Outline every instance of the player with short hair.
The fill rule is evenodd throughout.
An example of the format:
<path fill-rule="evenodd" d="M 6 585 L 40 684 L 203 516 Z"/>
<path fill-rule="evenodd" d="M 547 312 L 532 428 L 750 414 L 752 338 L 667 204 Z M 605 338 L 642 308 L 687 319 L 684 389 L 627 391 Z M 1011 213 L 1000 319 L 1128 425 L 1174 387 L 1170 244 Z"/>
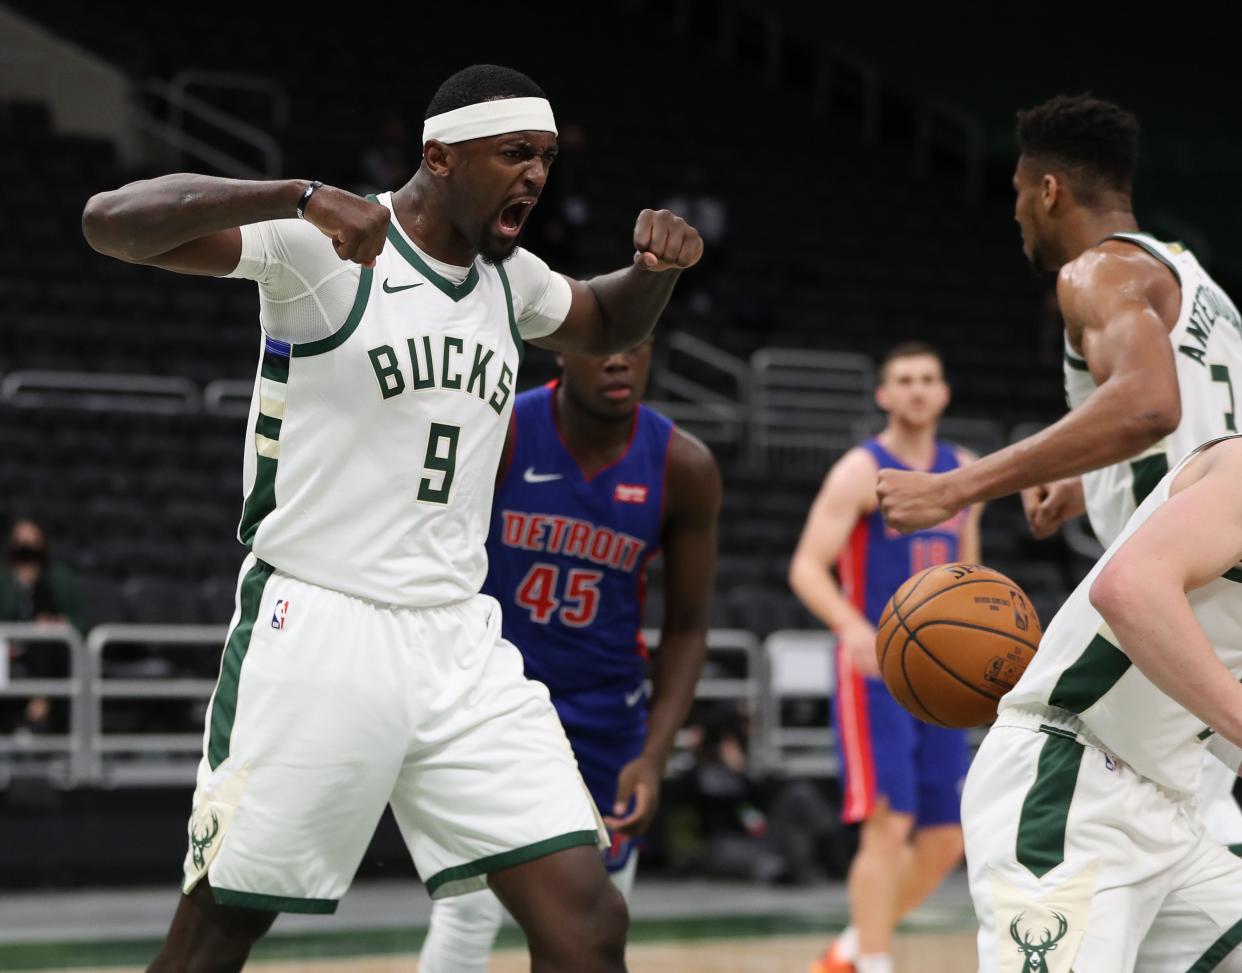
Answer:
<path fill-rule="evenodd" d="M 647 383 L 653 349 L 650 338 L 629 351 L 602 357 L 561 353 L 559 380 L 518 396 L 501 469 L 488 541 L 489 573 L 483 589 L 504 606 L 503 635 L 523 652 L 527 676 L 547 685 L 592 797 L 612 835 L 604 864 L 628 901 L 637 863 L 636 836 L 645 831 L 656 810 L 663 771 L 677 732 L 685 720 L 705 658 L 716 550 L 715 535 L 722 485 L 715 460 L 705 445 L 641 402 Z M 424 973 L 483 973 L 502 918 L 502 906 L 492 891 L 437 900 L 419 962 Z M 664 609 L 649 708 L 645 689 L 646 649 L 641 632 L 648 566 L 658 554 L 664 561 Z"/>
<path fill-rule="evenodd" d="M 367 199 L 305 179 L 247 182 L 183 174 L 142 181 L 91 198 L 82 219 L 93 248 L 122 260 L 192 274 L 248 278 L 259 283 L 262 354 L 251 410 L 240 539 L 250 548 L 207 722 L 181 900 L 154 970 L 237 970 L 279 911 L 331 912 L 350 882 L 385 805 L 391 803 L 412 857 L 434 899 L 491 885 L 528 934 L 533 970 L 622 971 L 626 908 L 607 878 L 595 847 L 604 835 L 544 686 L 524 679 L 519 651 L 502 638 L 500 605 L 482 593 L 492 489 L 509 422 L 523 344 L 597 354 L 628 348 L 651 332 L 681 270 L 698 262 L 702 247 L 696 231 L 669 213 L 644 210 L 637 219 L 632 266 L 584 283 L 563 278 L 516 244 L 556 156 L 556 124 L 546 95 L 525 75 L 504 67 L 477 64 L 446 79 L 425 113 L 422 165 L 404 187 Z"/>
<path fill-rule="evenodd" d="M 878 473 L 886 469 L 953 470 L 974 458 L 965 449 L 937 439 L 937 425 L 950 396 L 939 354 L 923 342 L 909 342 L 891 349 L 883 363 L 875 402 L 889 415 L 885 430 L 845 454 L 829 472 L 811 510 L 789 570 L 790 585 L 806 607 L 836 633 L 834 721 L 843 774 L 843 821 L 861 824 L 860 847 L 850 867 L 849 886 L 852 924 L 811 968 L 818 973 L 891 973 L 890 941 L 899 919 L 930 894 L 962 857 L 959 792 L 970 759 L 964 731 L 928 726 L 905 711 L 891 696 L 878 674 L 875 627 L 886 602 L 909 576 L 935 564 L 979 561 L 979 506 L 906 538 L 884 526 L 874 492 Z M 828 572 L 835 561 L 840 579 L 839 586 Z"/>
<path fill-rule="evenodd" d="M 940 476 L 886 470 L 878 483 L 885 520 L 903 531 L 938 522 L 963 506 L 1020 490 L 1035 536 L 1050 536 L 1066 520 L 1086 512 L 1097 538 L 1107 547 L 1145 496 L 1176 460 L 1207 440 L 1237 431 L 1238 396 L 1242 393 L 1242 320 L 1234 303 L 1184 246 L 1163 243 L 1139 231 L 1130 200 L 1138 153 L 1138 121 L 1116 104 L 1084 96 L 1061 96 L 1018 114 L 1019 159 L 1014 177 L 1015 211 L 1027 257 L 1039 271 L 1057 271 L 1057 299 L 1065 321 L 1065 387 L 1071 411 L 1059 422 L 964 469 Z M 1233 776 L 1209 760 L 1204 777 L 1205 819 L 1219 841 L 1242 841 L 1242 814 L 1232 796 Z"/>
<path fill-rule="evenodd" d="M 1242 546 L 1242 438 L 1232 437 L 1197 449 L 1158 481 L 1105 554 L 1052 620 L 1024 676 L 1001 700 L 998 717 L 975 758 L 962 800 L 970 883 L 979 925 L 980 973 L 1090 971 L 1094 973 L 1238 973 L 1242 966 L 1242 861 L 1205 834 L 1197 793 L 1204 749 L 1213 749 L 1236 774 L 1242 749 Z"/>

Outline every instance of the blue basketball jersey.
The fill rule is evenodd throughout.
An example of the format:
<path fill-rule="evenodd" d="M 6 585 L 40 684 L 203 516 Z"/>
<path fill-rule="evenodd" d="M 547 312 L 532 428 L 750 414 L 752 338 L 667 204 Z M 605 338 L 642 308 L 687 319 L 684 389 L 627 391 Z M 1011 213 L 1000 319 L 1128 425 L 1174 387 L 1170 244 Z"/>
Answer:
<path fill-rule="evenodd" d="M 869 515 L 860 519 L 838 561 L 838 570 L 843 593 L 874 626 L 877 622 L 884 607 L 897 589 L 911 576 L 927 567 L 959 560 L 961 531 L 969 514 L 968 510 L 961 511 L 944 523 L 905 536 L 887 526 L 878 508 Z M 942 473 L 957 468 L 959 464 L 955 447 L 943 441 L 936 441 L 935 460 L 929 472 Z M 860 445 L 875 457 L 878 468 L 910 469 L 874 439 L 869 439 Z"/>
<path fill-rule="evenodd" d="M 556 424 L 555 384 L 519 394 L 514 407 L 514 445 L 510 466 L 497 489 L 487 547 L 489 570 L 483 590 L 502 603 L 504 635 L 523 652 L 528 677 L 546 684 L 575 748 L 589 746 L 592 733 L 602 734 L 598 742 L 610 750 L 625 737 L 640 744 L 645 735 L 646 703 L 644 690 L 646 651 L 641 632 L 647 565 L 660 549 L 667 454 L 673 422 L 644 406 L 639 407 L 628 448 L 620 460 L 587 478 L 563 442 Z"/>

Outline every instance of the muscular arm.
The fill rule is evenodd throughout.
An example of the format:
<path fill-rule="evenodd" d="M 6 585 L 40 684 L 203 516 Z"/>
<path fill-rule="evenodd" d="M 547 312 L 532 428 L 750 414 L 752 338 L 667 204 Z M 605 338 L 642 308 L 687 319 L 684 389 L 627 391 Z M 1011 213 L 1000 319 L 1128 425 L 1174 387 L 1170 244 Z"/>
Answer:
<path fill-rule="evenodd" d="M 874 510 L 876 466 L 872 457 L 864 449 L 853 449 L 838 461 L 826 478 L 812 506 L 790 564 L 788 579 L 791 588 L 805 607 L 829 628 L 838 632 L 852 625 L 867 625 L 866 620 L 844 596 L 829 570 L 845 546 L 858 519 Z"/>
<path fill-rule="evenodd" d="M 1153 261 L 1108 253 L 1092 253 L 1073 264 L 1058 279 L 1058 299 L 1067 323 L 1081 329 L 1083 353 L 1097 388 L 1083 404 L 1046 429 L 949 475 L 963 504 L 997 498 L 1031 486 L 1096 470 L 1128 459 L 1146 450 L 1178 427 L 1181 410 L 1176 368 L 1168 336 L 1169 328 L 1152 303 L 1153 276 L 1168 277 L 1168 271 Z"/>
<path fill-rule="evenodd" d="M 885 520 L 901 531 L 910 531 L 938 523 L 967 505 L 1122 462 L 1144 451 L 1176 428 L 1180 421 L 1180 397 L 1168 326 L 1152 301 L 1162 288 L 1175 286 L 1164 267 L 1147 258 L 1096 250 L 1062 270 L 1057 293 L 1066 322 L 1081 330 L 1083 350 L 1097 388 L 1087 400 L 1052 426 L 962 468 L 940 476 L 887 470 L 880 473 L 878 483 Z"/>
<path fill-rule="evenodd" d="M 703 244 L 697 232 L 680 218 L 667 211 L 644 210 L 639 216 L 634 233 L 635 260 L 631 266 L 588 281 L 568 280 L 572 293 L 571 306 L 563 324 L 552 334 L 532 341 L 536 346 L 551 350 L 600 355 L 629 350 L 650 334 L 669 299 L 682 270 L 696 264 L 702 254 Z"/>
<path fill-rule="evenodd" d="M 983 564 L 981 545 L 981 520 L 984 507 L 984 503 L 976 503 L 968 512 L 959 540 L 959 558 L 963 563 Z M 958 446 L 957 452 L 959 464 L 963 466 L 978 461 L 977 454 Z"/>
<path fill-rule="evenodd" d="M 241 225 L 296 217 L 296 207 L 309 183 L 303 180 L 245 181 L 182 173 L 135 182 L 91 197 L 83 211 L 82 228 L 88 243 L 99 252 L 126 262 L 154 266 L 180 273 L 215 276 L 226 276 L 236 268 L 241 256 Z M 387 208 L 325 185 L 315 192 L 305 210 L 306 218 L 331 239 L 340 258 L 370 264 L 382 248 L 388 221 Z"/>
<path fill-rule="evenodd" d="M 715 580 L 716 532 L 722 492 L 720 473 L 712 454 L 702 443 L 680 430 L 674 430 L 668 456 L 666 509 L 667 517 L 663 533 L 663 555 L 665 563 L 665 607 L 658 652 L 655 659 L 647 738 L 641 755 L 620 771 L 615 814 L 626 816 L 605 818 L 610 828 L 628 833 L 644 832 L 657 807 L 659 785 L 676 735 L 687 717 L 706 656 L 711 599 Z M 632 795 L 636 801 L 628 815 L 626 808 Z"/>
<path fill-rule="evenodd" d="M 1235 440 L 1215 447 L 1191 462 L 1177 479 L 1192 480 L 1166 502 L 1123 544 L 1091 586 L 1090 600 L 1117 636 L 1120 647 L 1156 686 L 1236 746 L 1242 746 L 1242 685 L 1223 664 L 1195 618 L 1186 594 L 1218 578 L 1242 559 L 1242 441 Z"/>

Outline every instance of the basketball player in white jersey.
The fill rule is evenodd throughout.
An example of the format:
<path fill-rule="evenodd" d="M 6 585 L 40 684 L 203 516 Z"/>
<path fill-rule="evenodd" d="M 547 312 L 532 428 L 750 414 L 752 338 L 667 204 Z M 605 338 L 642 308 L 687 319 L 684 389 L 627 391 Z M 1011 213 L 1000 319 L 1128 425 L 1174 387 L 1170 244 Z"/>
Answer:
<path fill-rule="evenodd" d="M 1205 973 L 1242 971 L 1242 861 L 1205 834 L 1197 794 L 1203 751 L 1210 748 L 1237 773 L 1242 744 L 1242 438 L 1234 436 L 1194 451 L 1156 484 L 1105 554 L 1052 620 L 1028 669 L 1001 702 L 999 715 L 972 764 L 963 797 L 963 822 L 971 888 L 979 924 L 980 973 Z"/>
<path fill-rule="evenodd" d="M 1083 96 L 1061 96 L 1019 114 L 1017 135 L 1021 153 L 1013 181 L 1017 194 L 1015 213 L 1027 257 L 1039 270 L 1058 271 L 1057 296 L 1065 322 L 1065 384 L 1071 413 L 1045 431 L 942 477 L 882 470 L 878 486 L 884 517 L 895 527 L 907 531 L 941 521 L 960 507 L 1020 490 L 1036 537 L 1050 536 L 1066 519 L 1086 513 L 1098 538 L 1107 548 L 1138 504 L 1173 463 L 1202 442 L 1237 431 L 1242 383 L 1242 319 L 1231 300 L 1184 247 L 1162 243 L 1139 231 L 1131 206 L 1131 185 L 1137 160 L 1138 124 L 1133 115 L 1110 103 Z M 1226 843 L 1242 842 L 1242 814 L 1232 796 L 1234 777 L 1209 760 L 1203 780 L 1206 820 L 1215 838 Z"/>
<path fill-rule="evenodd" d="M 245 182 L 182 174 L 138 182 L 89 200 L 83 230 L 94 249 L 123 260 L 185 273 L 249 278 L 259 283 L 262 356 L 251 413 L 240 537 L 250 548 L 206 728 L 180 903 L 154 970 L 238 970 L 279 911 L 331 912 L 348 886 L 386 803 L 390 803 L 428 891 L 437 898 L 490 886 L 524 928 L 536 971 L 623 971 L 626 907 L 607 877 L 596 846 L 603 831 L 544 686 L 524 680 L 520 653 L 500 637 L 500 607 L 480 592 L 493 484 L 509 421 L 524 340 L 552 349 L 600 354 L 632 347 L 650 332 L 681 270 L 699 261 L 699 234 L 670 213 L 644 210 L 637 219 L 632 266 L 588 282 L 567 280 L 515 245 L 556 155 L 556 122 L 543 92 L 525 74 L 481 64 L 449 77 L 433 98 L 424 123 L 422 165 L 407 185 L 369 200 L 307 180 Z"/>

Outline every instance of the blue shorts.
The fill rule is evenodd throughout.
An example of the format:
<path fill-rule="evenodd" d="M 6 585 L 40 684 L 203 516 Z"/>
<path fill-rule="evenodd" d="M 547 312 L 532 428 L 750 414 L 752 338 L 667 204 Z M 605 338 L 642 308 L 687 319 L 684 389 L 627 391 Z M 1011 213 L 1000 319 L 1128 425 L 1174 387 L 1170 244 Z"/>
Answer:
<path fill-rule="evenodd" d="M 622 768 L 641 753 L 647 735 L 645 724 L 632 724 L 608 730 L 593 726 L 589 731 L 570 726 L 564 727 L 586 786 L 602 815 L 612 817 L 619 774 Z M 624 869 L 635 849 L 636 842 L 634 838 L 610 832 L 613 844 L 604 855 L 605 866 L 610 873 Z"/>
<path fill-rule="evenodd" d="M 917 827 L 960 823 L 960 796 L 970 758 L 966 731 L 933 726 L 917 719 L 892 698 L 882 679 L 863 678 L 843 657 L 843 649 L 836 652 L 837 691 L 833 700 L 832 715 L 842 770 L 843 807 L 841 819 L 850 824 L 867 819 L 881 795 L 893 810 L 914 815 Z"/>

